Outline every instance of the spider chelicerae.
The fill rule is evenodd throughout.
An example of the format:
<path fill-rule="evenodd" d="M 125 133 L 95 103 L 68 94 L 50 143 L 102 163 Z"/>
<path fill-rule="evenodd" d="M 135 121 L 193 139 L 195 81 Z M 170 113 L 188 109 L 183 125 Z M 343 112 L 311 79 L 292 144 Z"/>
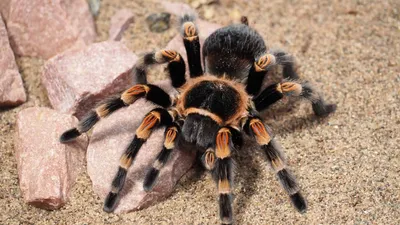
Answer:
<path fill-rule="evenodd" d="M 229 224 L 233 222 L 232 198 L 233 172 L 233 156 L 242 146 L 242 133 L 245 133 L 255 140 L 265 153 L 266 157 L 296 209 L 300 212 L 305 212 L 307 207 L 296 180 L 287 168 L 279 145 L 259 114 L 273 104 L 286 96 L 298 96 L 309 100 L 316 115 L 322 117 L 335 111 L 336 105 L 326 103 L 323 98 L 308 82 L 300 81 L 295 69 L 292 56 L 283 51 L 267 49 L 263 39 L 256 31 L 249 26 L 246 16 L 242 18 L 242 24 L 236 24 L 218 29 L 205 40 L 202 52 L 204 71 L 202 65 L 198 32 L 193 16 L 185 15 L 180 20 L 180 29 L 187 55 L 190 79 L 185 79 L 186 65 L 181 55 L 173 50 L 165 50 L 144 54 L 132 69 L 132 72 L 139 82 L 118 96 L 106 100 L 80 120 L 78 126 L 63 133 L 60 138 L 61 142 L 71 141 L 94 126 L 101 119 L 121 108 L 131 105 L 139 98 L 144 98 L 160 107 L 151 110 L 144 118 L 131 142 L 121 157 L 118 171 L 111 185 L 111 189 L 104 202 L 104 211 L 113 212 L 120 192 L 124 185 L 127 171 L 134 161 L 135 157 L 154 129 L 161 127 L 165 128 L 164 145 L 144 179 L 143 190 L 150 191 L 156 181 L 160 171 L 166 163 L 179 139 L 196 145 L 201 151 L 201 160 L 205 168 L 210 171 L 216 183 L 219 196 L 219 213 L 222 224 Z M 149 66 L 166 63 L 172 85 L 180 95 L 171 96 L 157 86 L 147 83 L 146 74 Z M 282 66 L 283 80 L 261 90 L 263 81 L 270 70 L 278 65 Z"/>

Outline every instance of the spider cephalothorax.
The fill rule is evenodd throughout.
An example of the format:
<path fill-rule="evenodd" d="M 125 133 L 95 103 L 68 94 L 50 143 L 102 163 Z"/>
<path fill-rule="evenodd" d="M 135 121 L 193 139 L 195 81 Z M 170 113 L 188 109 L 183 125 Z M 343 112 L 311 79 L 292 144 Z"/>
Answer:
<path fill-rule="evenodd" d="M 280 182 L 289 195 L 294 206 L 301 212 L 306 212 L 306 204 L 295 179 L 287 168 L 279 145 L 258 114 L 285 96 L 299 96 L 311 101 L 314 112 L 317 116 L 325 116 L 337 109 L 335 105 L 325 103 L 322 97 L 309 83 L 299 80 L 294 68 L 292 57 L 285 52 L 268 50 L 261 36 L 254 30 L 248 26 L 247 19 L 243 17 L 242 24 L 232 25 L 217 30 L 206 39 L 203 48 L 203 58 L 205 73 L 201 62 L 198 32 L 192 17 L 184 16 L 181 20 L 181 30 L 188 60 L 190 79 L 185 78 L 186 64 L 180 54 L 172 50 L 163 50 L 146 54 L 140 58 L 132 70 L 139 82 L 118 96 L 102 102 L 79 122 L 78 126 L 67 131 L 60 138 L 61 142 L 69 141 L 92 128 L 96 122 L 118 109 L 132 104 L 139 98 L 143 97 L 159 106 L 147 114 L 138 128 L 132 141 L 121 158 L 118 171 L 111 185 L 111 189 L 105 201 L 104 210 L 110 213 L 114 209 L 120 192 L 123 187 L 127 173 L 143 143 L 147 140 L 155 128 L 165 127 L 164 146 L 144 179 L 144 189 L 148 191 L 152 189 L 160 171 L 167 161 L 179 137 L 185 141 L 196 145 L 202 152 L 202 161 L 205 168 L 211 171 L 218 187 L 221 223 L 228 224 L 233 222 L 232 199 L 233 169 L 233 152 L 240 149 L 242 144 L 242 133 L 246 133 L 257 142 L 266 155 Z M 150 65 L 167 63 L 172 86 L 180 93 L 173 97 L 155 85 L 148 84 L 146 79 L 147 69 Z M 270 85 L 261 91 L 263 81 L 269 70 L 278 65 L 282 65 L 284 81 Z"/>

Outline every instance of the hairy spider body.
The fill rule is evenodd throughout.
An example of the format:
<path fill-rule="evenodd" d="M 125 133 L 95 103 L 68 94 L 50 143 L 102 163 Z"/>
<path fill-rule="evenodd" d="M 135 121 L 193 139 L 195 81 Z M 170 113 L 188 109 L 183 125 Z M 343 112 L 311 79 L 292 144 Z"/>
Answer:
<path fill-rule="evenodd" d="M 261 36 L 254 30 L 248 26 L 247 18 L 243 18 L 242 24 L 228 26 L 217 30 L 206 39 L 203 49 L 204 73 L 200 55 L 200 46 L 197 28 L 192 17 L 185 15 L 181 20 L 181 31 L 188 58 L 190 80 L 185 80 L 186 65 L 181 55 L 174 50 L 164 50 L 148 53 L 140 58 L 132 70 L 139 82 L 118 96 L 102 102 L 79 122 L 78 126 L 67 131 L 59 138 L 61 142 L 70 141 L 92 128 L 100 119 L 123 107 L 133 104 L 139 98 L 144 98 L 160 106 L 147 114 L 137 129 L 133 139 L 120 159 L 118 171 L 111 185 L 111 189 L 105 201 L 104 210 L 111 213 L 114 209 L 120 192 L 124 185 L 127 172 L 141 147 L 156 128 L 165 127 L 164 146 L 146 175 L 143 185 L 144 190 L 150 191 L 155 183 L 160 171 L 167 161 L 179 138 L 198 146 L 202 154 L 201 160 L 205 168 L 211 172 L 218 188 L 220 218 L 222 223 L 229 224 L 233 222 L 232 196 L 233 176 L 233 154 L 242 147 L 242 133 L 249 135 L 265 153 L 266 157 L 296 209 L 301 212 L 306 212 L 306 202 L 295 179 L 286 166 L 284 157 L 280 147 L 270 131 L 258 114 L 285 96 L 297 96 L 305 98 L 311 102 L 314 112 L 318 116 L 325 116 L 336 110 L 336 105 L 325 103 L 322 96 L 307 82 L 299 81 L 294 66 L 292 57 L 285 52 L 268 50 Z M 172 86 L 177 89 L 179 95 L 172 97 L 159 87 L 147 83 L 147 70 L 150 65 L 167 63 Z M 269 70 L 281 64 L 283 76 L 286 80 L 269 86 L 260 92 L 263 81 Z"/>

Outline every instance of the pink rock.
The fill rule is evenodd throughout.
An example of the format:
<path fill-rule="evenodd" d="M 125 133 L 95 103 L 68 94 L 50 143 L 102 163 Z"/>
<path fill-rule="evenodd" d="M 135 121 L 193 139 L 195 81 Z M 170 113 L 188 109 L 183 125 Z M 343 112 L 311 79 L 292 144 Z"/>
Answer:
<path fill-rule="evenodd" d="M 95 43 L 79 51 L 67 51 L 56 56 L 48 60 L 45 64 L 42 79 L 43 84 L 47 90 L 49 99 L 54 109 L 64 113 L 72 114 L 80 118 L 89 110 L 94 107 L 97 102 L 105 97 L 119 92 L 129 87 L 133 84 L 134 80 L 130 73 L 132 66 L 136 63 L 137 57 L 130 50 L 121 43 L 112 41 L 105 41 L 107 42 Z"/>
<path fill-rule="evenodd" d="M 24 56 L 38 56 L 47 59 L 69 48 L 80 48 L 94 41 L 96 37 L 94 22 L 92 16 L 89 11 L 88 5 L 85 0 L 32 0 L 28 1 L 12 0 L 5 0 L 7 3 L 3 3 L 8 9 L 1 9 L 6 22 L 11 44 L 16 54 Z"/>
<path fill-rule="evenodd" d="M 0 3 L 0 15 L 1 13 L 3 18 L 8 18 L 9 7 L 10 5 L 11 0 L 1 0 Z"/>
<path fill-rule="evenodd" d="M 156 107 L 142 98 L 127 108 L 124 108 L 116 112 L 105 119 L 101 120 L 95 127 L 90 141 L 87 153 L 87 163 L 88 173 L 92 181 L 94 190 L 103 200 L 110 190 L 112 181 L 118 169 L 120 157 L 135 135 L 135 131 L 140 124 L 146 113 Z M 154 161 L 157 155 L 161 151 L 163 144 L 163 129 L 159 129 L 154 131 L 149 139 L 141 148 L 131 168 L 129 169 L 125 185 L 122 191 L 120 200 L 115 211 L 117 213 L 127 212 L 144 208 L 154 204 L 170 195 L 176 183 L 191 167 L 194 160 L 194 152 L 175 149 L 169 161 L 161 171 L 159 178 L 152 191 L 148 193 L 144 191 L 142 185 L 145 174 Z M 164 81 L 158 84 L 166 91 L 171 90 L 170 81 Z"/>
<path fill-rule="evenodd" d="M 84 163 L 85 151 L 88 141 L 86 135 L 81 136 L 75 141 L 68 144 L 61 144 L 58 137 L 67 129 L 76 125 L 78 121 L 72 116 L 59 113 L 52 109 L 40 107 L 32 107 L 20 111 L 17 117 L 17 123 L 16 134 L 14 139 L 17 162 L 19 177 L 20 188 L 25 201 L 30 204 L 43 209 L 56 209 L 62 207 L 68 199 L 68 195 L 73 185 L 78 174 L 82 171 L 82 167 Z"/>
<path fill-rule="evenodd" d="M 0 47 L 1 51 L 0 58 L 0 107 L 5 106 L 13 106 L 18 105 L 26 101 L 26 96 L 21 77 L 16 64 L 14 54 L 10 46 L 9 42 L 6 28 L 1 16 L 0 14 Z"/>
<path fill-rule="evenodd" d="M 134 16 L 132 12 L 131 11 L 126 9 L 124 9 L 117 11 L 117 12 L 111 19 L 111 23 L 109 31 L 109 40 L 118 41 L 120 41 L 124 32 L 134 20 Z"/>

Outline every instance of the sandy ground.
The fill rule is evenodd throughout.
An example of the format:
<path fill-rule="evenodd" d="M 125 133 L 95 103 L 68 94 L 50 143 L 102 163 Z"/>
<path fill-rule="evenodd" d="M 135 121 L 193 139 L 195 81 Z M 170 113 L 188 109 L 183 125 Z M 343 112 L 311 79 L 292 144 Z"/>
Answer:
<path fill-rule="evenodd" d="M 239 157 L 235 191 L 236 195 L 234 206 L 237 224 L 400 224 L 400 150 L 400 55 L 400 2 L 396 0 L 388 1 L 340 1 L 286 0 L 250 1 L 233 1 L 227 7 L 216 4 L 202 6 L 199 10 L 199 17 L 225 25 L 237 20 L 238 15 L 248 15 L 251 26 L 258 30 L 271 46 L 282 47 L 295 55 L 299 63 L 302 77 L 315 83 L 325 95 L 327 100 L 338 104 L 338 111 L 328 119 L 320 120 L 313 117 L 310 105 L 304 102 L 290 107 L 281 106 L 268 112 L 265 116 L 284 147 L 290 166 L 296 175 L 309 204 L 309 211 L 303 215 L 296 212 L 260 153 L 256 151 L 246 151 Z M 22 57 L 17 60 L 29 96 L 28 102 L 19 107 L 0 111 L 0 178 L 0 224 L 193 224 L 218 224 L 218 218 L 215 186 L 208 175 L 187 178 L 178 184 L 172 196 L 160 203 L 144 210 L 121 215 L 107 214 L 102 211 L 102 201 L 92 192 L 90 179 L 85 172 L 81 175 L 72 191 L 70 202 L 58 211 L 47 211 L 35 208 L 24 203 L 18 186 L 17 166 L 14 155 L 13 138 L 16 114 L 22 109 L 33 106 L 50 106 L 45 91 L 40 82 L 43 60 Z M 162 34 L 150 33 L 144 22 L 146 16 L 153 12 L 161 12 L 162 8 L 152 1 L 147 2 L 127 0 L 104 0 L 97 22 L 99 41 L 107 39 L 110 18 L 118 9 L 129 8 L 136 14 L 135 22 L 126 33 L 127 45 L 132 51 L 141 52 L 161 48 L 176 34 L 176 30 L 172 28 Z"/>

